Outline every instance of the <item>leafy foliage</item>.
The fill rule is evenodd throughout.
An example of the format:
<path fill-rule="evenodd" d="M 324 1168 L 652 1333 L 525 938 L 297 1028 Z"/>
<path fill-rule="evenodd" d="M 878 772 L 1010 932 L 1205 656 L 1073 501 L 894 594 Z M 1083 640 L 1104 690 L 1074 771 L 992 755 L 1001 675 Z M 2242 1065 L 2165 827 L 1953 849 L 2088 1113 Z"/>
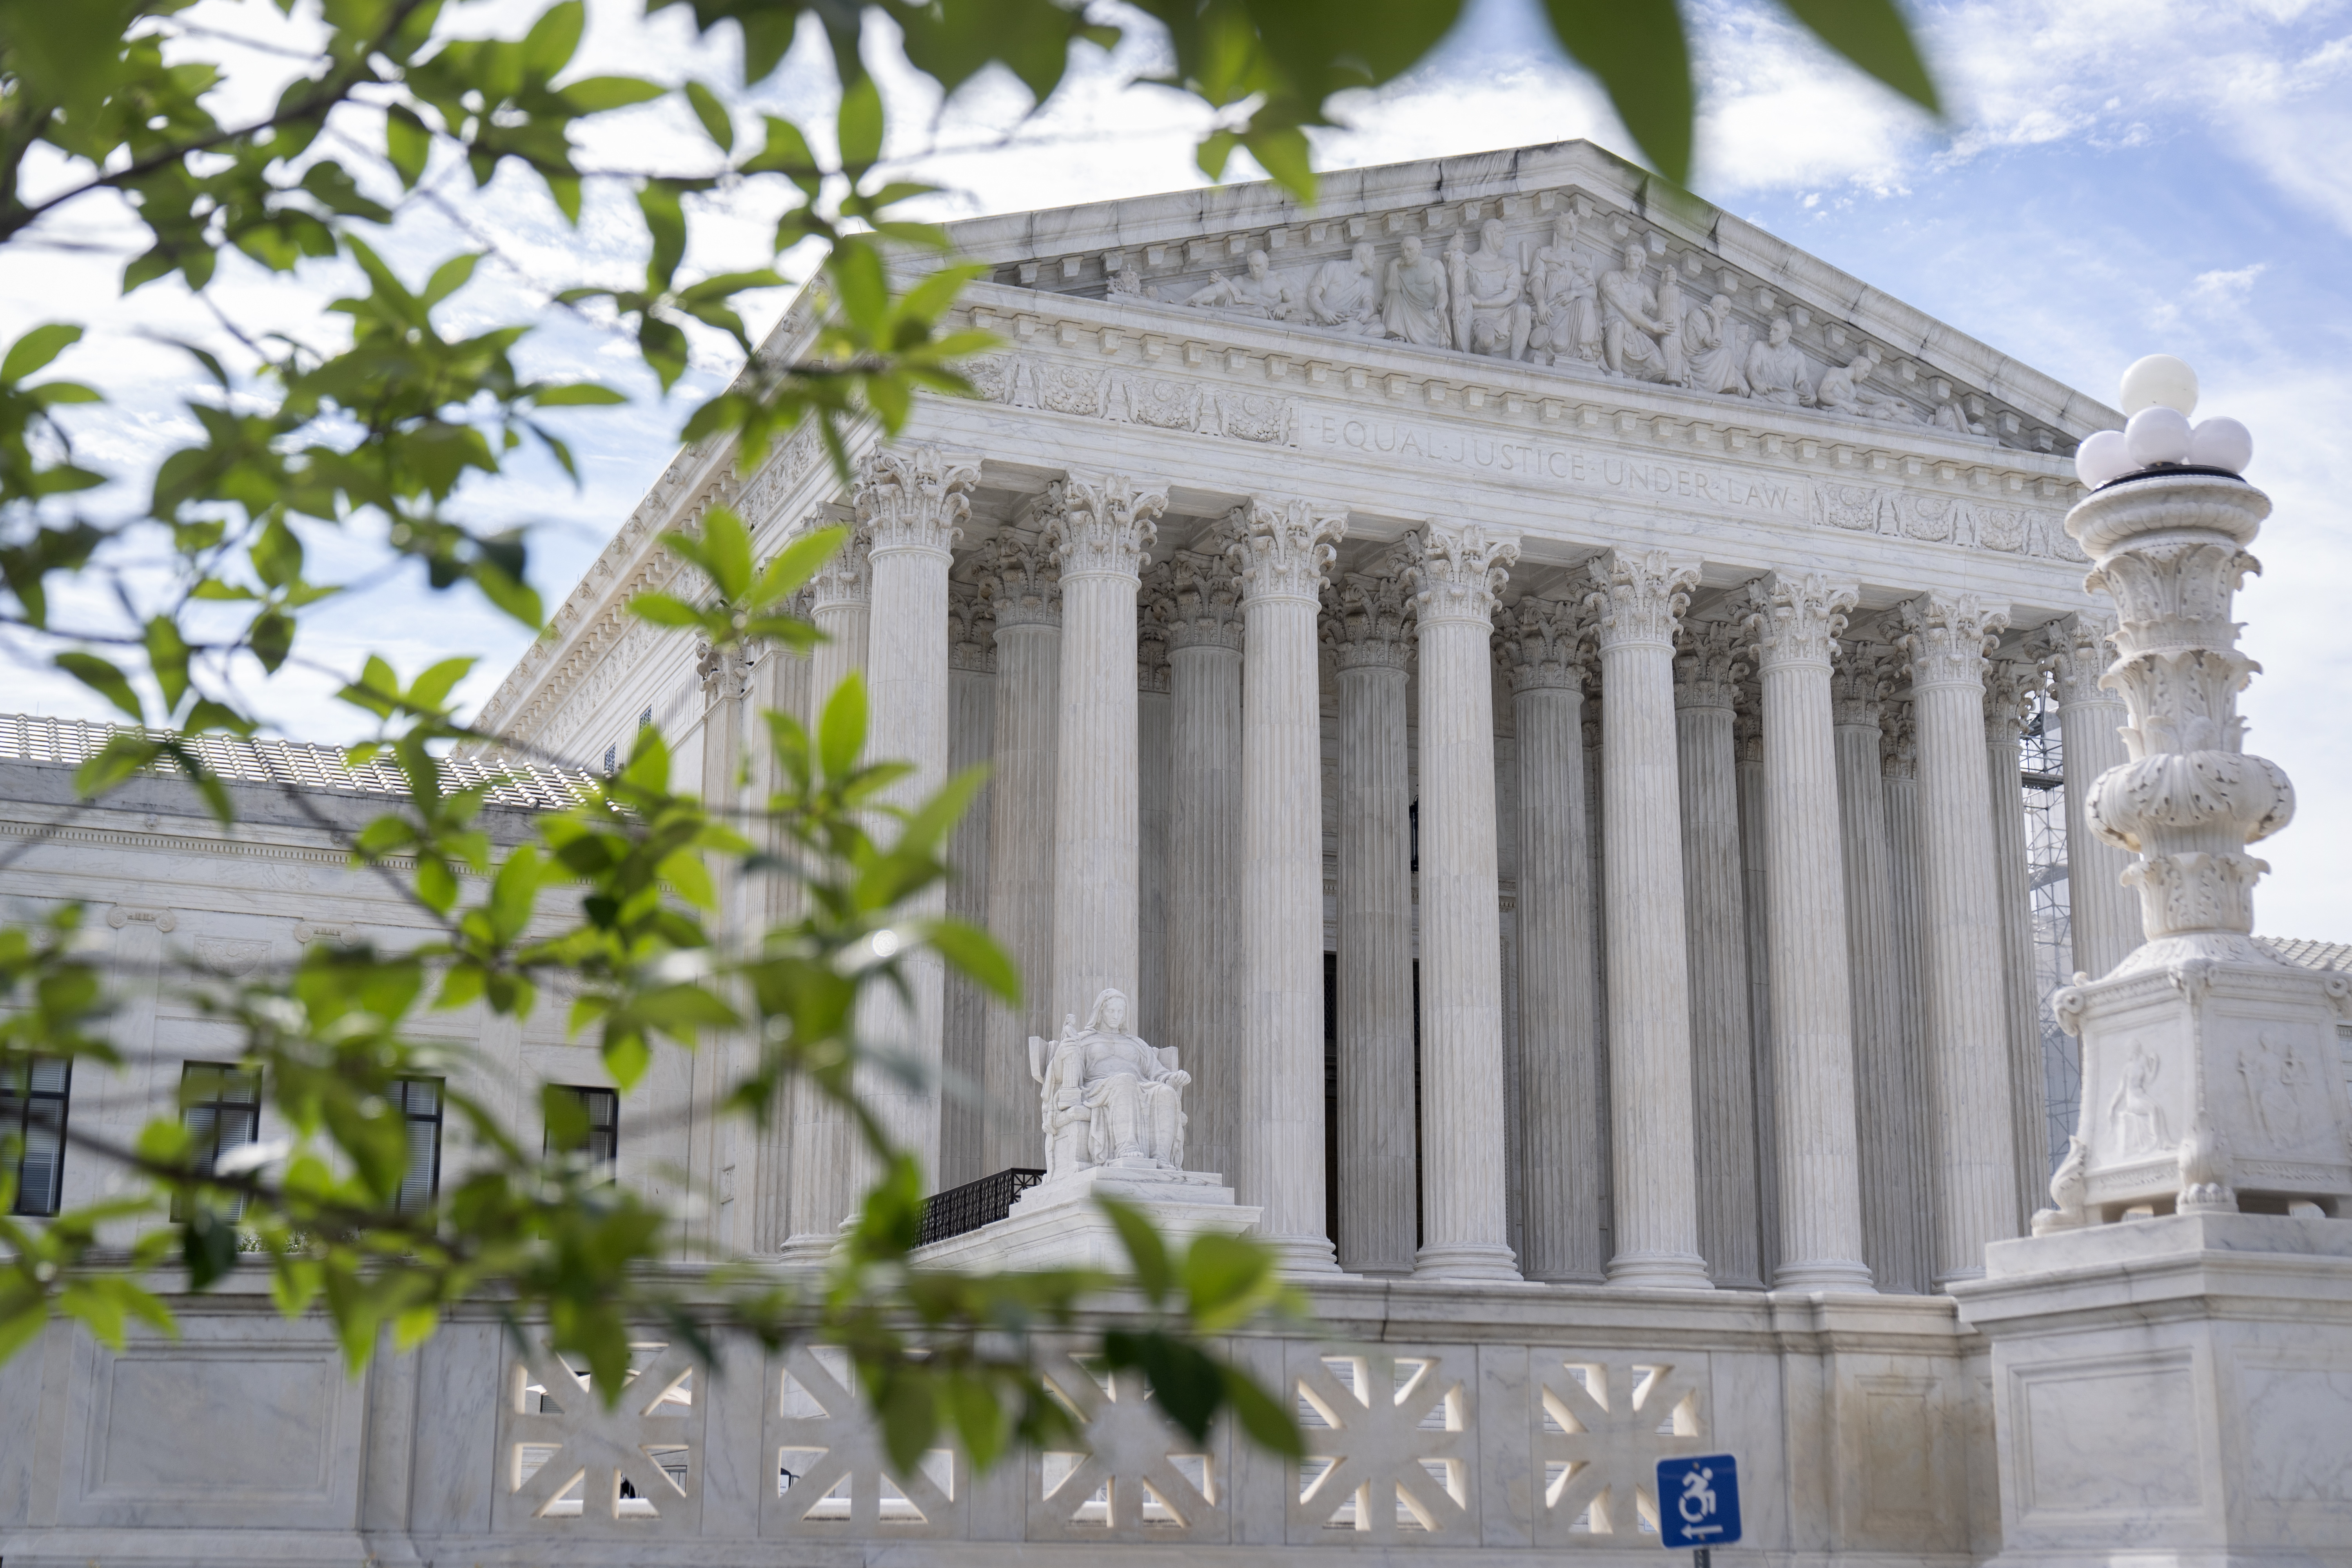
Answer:
<path fill-rule="evenodd" d="M 623 767 L 519 833 L 492 820 L 489 784 L 454 788 L 439 760 L 454 744 L 496 745 L 451 707 L 472 659 L 448 658 L 409 679 L 374 657 L 335 679 L 375 731 L 351 760 L 390 759 L 408 785 L 404 802 L 348 837 L 352 861 L 397 885 L 433 939 L 404 952 L 314 944 L 292 970 L 232 980 L 184 963 L 171 977 L 229 1036 L 287 1138 L 215 1161 L 168 1114 L 120 1146 L 77 1123 L 77 1150 L 121 1168 L 115 1197 L 40 1222 L 0 1218 L 0 1357 L 22 1349 L 58 1313 L 118 1343 L 134 1320 L 169 1331 L 168 1292 L 262 1268 L 284 1312 L 323 1311 L 356 1367 L 380 1341 L 413 1346 L 462 1298 L 499 1297 L 584 1361 L 608 1400 L 624 1386 L 630 1324 L 654 1319 L 702 1349 L 716 1328 L 845 1344 L 900 1464 L 950 1427 L 983 1466 L 1018 1438 L 1076 1440 L 1021 1348 L 1032 1328 L 1075 1329 L 1089 1296 L 1125 1284 L 1149 1311 L 1100 1342 L 1108 1363 L 1142 1370 L 1171 1420 L 1197 1435 L 1228 1414 L 1261 1444 L 1297 1451 L 1289 1412 L 1203 1345 L 1262 1312 L 1296 1310 L 1258 1246 L 1202 1237 L 1177 1258 L 1136 1212 L 1112 1205 L 1132 1269 L 971 1276 L 911 1267 L 926 1176 L 856 1092 L 877 1058 L 859 1034 L 860 1000 L 927 949 L 1009 1003 L 1020 979 L 983 931 L 913 910 L 947 874 L 942 846 L 980 782 L 970 775 L 912 807 L 885 803 L 904 765 L 866 760 L 866 696 L 853 678 L 814 723 L 767 714 L 770 796 L 746 815 L 677 788 L 660 734 L 644 730 Z M 328 608 L 352 618 L 376 574 L 328 581 L 314 546 L 337 532 L 540 629 L 525 536 L 474 521 L 519 452 L 579 470 L 553 420 L 628 401 L 599 382 L 534 379 L 517 354 L 532 324 L 479 322 L 480 250 L 448 255 L 418 276 L 391 260 L 447 181 L 520 180 L 577 225 L 591 181 L 624 186 L 646 231 L 643 283 L 554 288 L 553 302 L 614 326 L 667 393 L 686 374 L 697 339 L 730 347 L 742 369 L 682 418 L 685 440 L 730 445 L 743 472 L 805 420 L 845 474 L 852 441 L 897 434 L 919 394 L 969 394 L 957 363 L 991 340 L 945 324 L 971 267 L 906 208 L 930 188 L 894 176 L 871 52 L 892 47 L 950 93 L 996 66 L 1046 100 L 1079 50 L 1111 47 L 1120 33 L 1066 0 L 648 0 L 740 43 L 740 79 L 722 84 L 577 71 L 583 0 L 556 0 L 514 36 L 473 37 L 443 0 L 320 0 L 310 53 L 266 107 L 231 117 L 226 39 L 187 17 L 188 0 L 0 0 L 0 247 L 46 243 L 65 214 L 98 207 L 142 231 L 123 290 L 174 279 L 210 302 L 242 352 L 234 363 L 191 343 L 190 437 L 139 484 L 78 454 L 76 416 L 101 395 L 51 370 L 83 329 L 44 323 L 0 350 L 0 626 L 133 722 L 77 776 L 93 797 L 156 767 L 184 774 L 225 822 L 235 805 L 196 738 L 257 731 L 252 687 L 304 660 L 304 626 Z M 691 1289 L 647 1264 L 697 1251 L 681 1213 L 596 1166 L 576 1104 L 548 1092 L 542 1142 L 467 1088 L 468 1060 L 420 1025 L 437 1010 L 522 1019 L 558 992 L 625 1091 L 665 1053 L 743 1041 L 750 1065 L 724 1086 L 725 1113 L 763 1121 L 792 1085 L 835 1101 L 856 1123 L 878 1174 L 835 1261 L 814 1287 L 713 1252 Z M 1461 0 L 1138 0 L 1173 62 L 1156 82 L 1216 111 L 1198 162 L 1213 177 L 1239 149 L 1304 199 L 1314 190 L 1307 130 L 1331 122 L 1333 95 L 1396 79 L 1456 23 Z M 760 562 L 743 521 L 721 508 L 668 542 L 701 586 L 637 598 L 634 613 L 738 660 L 814 645 L 789 600 L 842 540 L 820 531 Z M 1687 178 L 1694 94 L 1676 0 L 1549 0 L 1561 46 L 1602 81 L 1637 142 L 1669 182 Z M 106 979 L 68 908 L 0 931 L 0 1072 L 47 1057 L 113 1065 Z M 331 352 L 242 331 L 211 288 L 226 253 L 269 275 L 340 268 L 342 346 Z M 1867 72 L 1931 110 L 1936 95 L 1892 0 L 1785 0 L 1790 13 Z M 579 156 L 583 122 L 667 101 L 720 164 L 599 174 Z M 756 183 L 784 197 L 769 266 L 705 276 L 687 267 L 694 225 L 712 194 Z M 843 82 L 827 160 L 800 124 L 743 106 L 813 18 Z M 428 1203 L 402 1202 L 407 1148 L 396 1086 L 436 1077 L 468 1153 Z M 740 300 L 786 284 L 785 255 L 814 256 L 814 340 L 791 361 L 757 353 Z M 793 879 L 799 917 L 750 931 L 719 918 L 723 876 Z M 122 614 L 59 614 L 98 599 Z"/>

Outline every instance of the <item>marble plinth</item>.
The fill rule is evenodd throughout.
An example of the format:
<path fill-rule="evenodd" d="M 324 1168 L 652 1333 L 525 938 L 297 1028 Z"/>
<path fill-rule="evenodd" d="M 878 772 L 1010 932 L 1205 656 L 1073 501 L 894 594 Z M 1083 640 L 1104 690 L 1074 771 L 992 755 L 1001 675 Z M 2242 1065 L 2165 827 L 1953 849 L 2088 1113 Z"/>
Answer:
<path fill-rule="evenodd" d="M 2352 1563 L 2352 1222 L 2279 1215 L 2191 1214 L 2114 1224 L 1992 1245 L 1983 1279 L 1955 1283 L 1961 1319 L 1990 1341 L 2003 1548 L 1992 1563 L 2039 1568 L 2102 1568 L 2122 1561 L 2178 1565 Z"/>
<path fill-rule="evenodd" d="M 1094 1201 L 1098 1195 L 1117 1199 L 1142 1210 L 1174 1249 L 1181 1250 L 1195 1236 L 1207 1233 L 1238 1235 L 1258 1223 L 1261 1208 L 1235 1204 L 1234 1193 L 1220 1174 L 1175 1170 L 1151 1163 L 1115 1162 L 1085 1169 L 1026 1190 L 1013 1205 L 1007 1218 L 917 1250 L 919 1263 L 972 1269 L 1087 1268 L 1123 1272 L 1131 1265 L 1110 1217 Z"/>

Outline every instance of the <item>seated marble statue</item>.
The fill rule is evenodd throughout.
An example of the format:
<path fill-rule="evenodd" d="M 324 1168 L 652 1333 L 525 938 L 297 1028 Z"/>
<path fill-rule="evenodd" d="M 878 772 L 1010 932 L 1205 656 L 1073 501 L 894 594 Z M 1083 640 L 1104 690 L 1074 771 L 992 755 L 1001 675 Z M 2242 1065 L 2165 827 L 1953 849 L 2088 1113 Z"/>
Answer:
<path fill-rule="evenodd" d="M 1349 334 L 1382 338 L 1388 334 L 1381 312 L 1380 285 L 1373 247 L 1368 243 L 1358 243 L 1348 258 L 1328 261 L 1315 273 L 1307 287 L 1307 303 L 1311 324 Z"/>
<path fill-rule="evenodd" d="M 1865 348 L 1845 367 L 1833 366 L 1824 371 L 1813 392 L 1817 406 L 1853 416 L 1902 422 L 1916 422 L 1917 415 L 1908 405 L 1898 400 L 1883 398 L 1861 390 L 1861 384 L 1876 366 L 1876 357 Z"/>
<path fill-rule="evenodd" d="M 1802 352 L 1791 342 L 1792 326 L 1788 316 L 1776 316 L 1769 324 L 1767 337 L 1750 344 L 1744 371 L 1750 395 L 1759 399 L 1788 405 L 1812 405 L 1816 398 L 1808 373 L 1808 363 Z"/>
<path fill-rule="evenodd" d="M 1267 252 L 1253 249 L 1246 256 L 1246 271 L 1240 277 L 1229 278 L 1221 272 L 1213 272 L 1211 282 L 1193 292 L 1183 302 L 1191 306 L 1222 310 L 1233 314 L 1259 318 L 1289 320 L 1303 314 L 1303 303 L 1298 300 L 1295 285 L 1271 270 Z"/>
<path fill-rule="evenodd" d="M 1173 1048 L 1155 1048 L 1127 1030 L 1128 997 L 1115 987 L 1100 992 L 1083 1030 L 1068 1016 L 1058 1038 L 1029 1037 L 1032 1075 L 1039 1083 L 1048 1182 L 1114 1161 L 1181 1170 L 1185 1121 L 1179 1099 L 1191 1076 L 1175 1067 Z"/>

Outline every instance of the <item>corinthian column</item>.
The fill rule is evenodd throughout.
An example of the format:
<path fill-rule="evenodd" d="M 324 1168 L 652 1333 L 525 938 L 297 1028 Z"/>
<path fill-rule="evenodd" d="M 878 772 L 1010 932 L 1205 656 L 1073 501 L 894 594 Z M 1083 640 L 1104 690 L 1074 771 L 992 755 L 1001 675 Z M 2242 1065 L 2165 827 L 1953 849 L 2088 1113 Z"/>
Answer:
<path fill-rule="evenodd" d="M 1915 1290 L 1917 1272 L 1911 1247 L 1918 1200 L 1911 1178 L 1913 1122 L 1906 1110 L 1908 1034 L 1901 1025 L 1902 996 L 1911 986 L 1903 975 L 1882 770 L 1881 699 L 1889 681 L 1885 649 L 1847 640 L 1842 646 L 1831 686 L 1845 904 L 1845 936 L 1851 980 L 1864 1258 L 1881 1290 Z"/>
<path fill-rule="evenodd" d="M 2001 940 L 1983 750 L 1983 676 L 1987 642 L 2007 626 L 2006 616 L 1972 594 L 1930 591 L 1898 605 L 1911 669 L 1917 743 L 1919 858 L 1937 1197 L 1934 1283 L 1982 1275 L 1984 1246 L 2016 1233 L 2017 1198 L 2005 1005 L 2000 985 Z"/>
<path fill-rule="evenodd" d="M 2050 1173 L 2045 1086 L 2041 1041 L 2021 773 L 2022 717 L 2034 700 L 2043 678 L 2038 665 L 2002 659 L 1990 661 L 1986 687 L 1985 726 L 1996 892 L 1999 902 L 2004 999 L 2011 1077 L 2012 1134 L 2018 1167 L 2018 1226 L 2022 1229 Z"/>
<path fill-rule="evenodd" d="M 1496 649 L 1512 688 L 1517 741 L 1519 864 L 1517 899 L 1520 942 L 1518 986 L 1521 1038 L 1522 1270 L 1529 1279 L 1597 1284 L 1603 1278 L 1600 1238 L 1602 1159 L 1595 1109 L 1599 1099 L 1592 889 L 1582 730 L 1583 616 L 1580 605 L 1525 597 L 1496 611 Z"/>
<path fill-rule="evenodd" d="M 1746 667 L 1735 657 L 1738 633 L 1729 623 L 1685 623 L 1675 664 L 1675 698 L 1683 834 L 1683 877 L 1687 936 L 1700 1243 L 1717 1286 L 1761 1289 L 1758 1248 L 1754 1079 L 1746 969 L 1746 943 L 1734 731 L 1736 686 Z"/>
<path fill-rule="evenodd" d="M 1344 516 L 1296 501 L 1252 503 L 1232 554 L 1243 584 L 1244 623 L 1243 937 L 1245 1016 L 1235 1184 L 1240 1203 L 1262 1206 L 1259 1232 L 1290 1273 L 1338 1271 L 1325 1224 L 1323 1150 L 1320 752 L 1317 619 L 1319 589 L 1344 529 Z"/>
<path fill-rule="evenodd" d="M 1814 574 L 1775 574 L 1749 585 L 1748 629 L 1757 639 L 1763 708 L 1769 955 L 1776 1066 L 1774 1112 L 1780 1157 L 1780 1241 L 1775 1289 L 1803 1290 L 1868 1290 L 1873 1287 L 1863 1247 L 1853 1079 L 1852 1013 L 1830 691 L 1831 658 L 1857 591 Z"/>
<path fill-rule="evenodd" d="M 1139 960 L 1130 1026 L 1146 1040 L 1166 1043 L 1168 970 L 1167 923 L 1169 841 L 1171 829 L 1172 744 L 1171 674 L 1168 652 L 1168 618 L 1173 610 L 1172 578 L 1165 563 L 1153 566 L 1142 581 L 1138 615 Z"/>
<path fill-rule="evenodd" d="M 1170 989 L 1166 1041 L 1193 1079 L 1184 1094 L 1189 1165 L 1224 1175 L 1234 1173 L 1240 1094 L 1239 1064 L 1245 1026 L 1244 976 L 1239 920 L 1243 826 L 1242 762 L 1242 626 L 1239 581 L 1223 550 L 1238 533 L 1237 519 L 1212 536 L 1212 552 L 1179 552 L 1171 563 L 1174 605 L 1168 626 L 1172 738 L 1168 923 Z"/>
<path fill-rule="evenodd" d="M 1519 552 L 1516 539 L 1476 525 L 1431 522 L 1416 532 L 1421 556 L 1413 564 L 1420 662 L 1421 922 L 1423 1050 L 1423 1237 L 1414 1263 L 1418 1277 L 1475 1279 L 1519 1279 L 1508 1240 L 1501 961 L 1491 651 L 1494 597 Z"/>
<path fill-rule="evenodd" d="M 1734 729 L 1739 806 L 1746 968 L 1757 1115 L 1754 1119 L 1759 1272 L 1768 1279 L 1777 1270 L 1780 1229 L 1778 1144 L 1771 1109 L 1777 1103 L 1770 1029 L 1768 889 L 1764 750 L 1760 686 L 1751 679 L 1740 688 Z"/>
<path fill-rule="evenodd" d="M 1916 731 L 1912 701 L 1907 698 L 1882 703 L 1881 784 L 1886 819 L 1895 954 L 1892 975 L 1899 1004 L 1901 1086 L 1898 1115 L 1890 1122 L 1887 1137 L 1902 1154 L 1908 1175 L 1909 1205 L 1903 1217 L 1906 1273 L 1897 1287 L 1917 1294 L 1933 1288 L 1936 1224 L 1934 1203 L 1935 1140 L 1930 1130 L 1934 1073 L 1928 1056 L 1928 1001 L 1918 801 Z M 1890 673 L 1904 675 L 1906 667 L 1897 652 Z"/>
<path fill-rule="evenodd" d="M 835 1245 L 840 1223 L 851 1213 L 872 1178 L 873 1167 L 854 1122 L 836 1102 L 816 1091 L 805 1079 L 797 1079 L 792 1091 L 791 1176 L 787 1187 L 788 1235 L 778 1251 L 785 1263 L 822 1265 Z M 865 668 L 871 595 L 866 529 L 862 519 L 838 553 L 814 575 L 809 584 L 811 620 L 824 639 L 812 651 L 808 681 L 811 730 L 843 681 Z"/>
<path fill-rule="evenodd" d="M 1697 565 L 1660 552 L 1606 552 L 1591 563 L 1594 590 L 1586 602 L 1596 617 L 1603 675 L 1603 828 L 1606 888 L 1606 996 L 1613 1160 L 1614 1254 L 1607 1268 L 1611 1284 L 1711 1289 L 1698 1241 L 1687 953 L 1680 835 L 1677 751 L 1672 708 L 1674 631 L 1697 578 Z"/>
<path fill-rule="evenodd" d="M 994 613 L 996 681 L 990 813 L 991 868 L 987 926 L 1014 963 L 1024 981 L 1021 1008 L 989 1004 L 983 1033 L 983 1173 L 1043 1166 L 1045 1154 L 1036 1087 L 1030 1077 L 1026 1039 L 1055 1033 L 1052 988 L 1055 847 L 1054 833 L 1061 657 L 1061 591 L 1050 548 L 1037 534 L 1007 528 L 983 550 L 978 576 Z M 1031 520 L 1042 525 L 1059 516 L 1064 486 L 1055 480 Z"/>
<path fill-rule="evenodd" d="M 880 799 L 911 812 L 936 794 L 946 783 L 949 745 L 949 568 L 979 472 L 977 465 L 928 447 L 877 450 L 864 463 L 856 507 L 870 538 L 872 624 L 884 627 L 884 636 L 868 637 L 869 725 L 873 753 L 911 763 L 913 771 L 889 786 Z M 914 1154 L 927 1179 L 939 1171 L 940 1107 L 936 1085 L 943 1061 L 944 963 L 933 949 L 918 945 L 901 966 L 909 995 L 879 990 L 876 1022 L 880 1038 L 897 1047 L 920 1068 L 918 1084 L 877 1073 L 868 1101 L 897 1147 Z M 919 918 L 944 914 L 946 889 L 936 883 L 908 901 L 908 912 Z"/>
<path fill-rule="evenodd" d="M 981 987 L 963 975 L 948 977 L 943 1048 L 947 1072 L 964 1091 L 943 1100 L 939 1186 L 944 1191 L 985 1175 L 985 1030 L 990 1000 Z M 991 609 L 985 595 L 973 583 L 951 582 L 950 605 L 950 728 L 948 765 L 951 775 L 991 763 L 993 754 L 994 661 Z M 991 799 L 984 786 L 949 840 L 948 860 L 952 875 L 947 889 L 947 912 L 980 926 L 987 922 Z"/>
<path fill-rule="evenodd" d="M 1340 1267 L 1350 1273 L 1397 1275 L 1412 1272 L 1416 1240 L 1412 911 L 1407 672 L 1411 659 L 1412 595 L 1400 573 L 1402 550 L 1371 573 L 1353 574 L 1327 591 L 1324 637 L 1335 655 L 1339 709 L 1336 1027 L 1339 1115 L 1338 1250 Z"/>
<path fill-rule="evenodd" d="M 2100 683 L 2112 658 L 2115 616 L 2077 612 L 2043 626 L 2031 646 L 2053 673 L 2062 731 L 2068 888 L 2073 969 L 2100 979 L 2113 971 L 2141 940 L 2137 900 L 2122 879 L 2135 857 L 2096 837 L 2088 817 L 2092 786 L 2102 773 L 2127 760 L 2121 731 L 2128 718 L 2122 700 Z"/>
<path fill-rule="evenodd" d="M 1138 976 L 1139 895 L 1139 704 L 1136 610 L 1139 576 L 1166 503 L 1165 491 L 1139 490 L 1127 476 L 1110 475 L 1097 482 L 1069 479 L 1065 509 L 1053 526 L 1064 608 L 1055 842 L 1054 994 L 1059 1016 L 1085 1018 L 1102 989 L 1135 990 Z"/>

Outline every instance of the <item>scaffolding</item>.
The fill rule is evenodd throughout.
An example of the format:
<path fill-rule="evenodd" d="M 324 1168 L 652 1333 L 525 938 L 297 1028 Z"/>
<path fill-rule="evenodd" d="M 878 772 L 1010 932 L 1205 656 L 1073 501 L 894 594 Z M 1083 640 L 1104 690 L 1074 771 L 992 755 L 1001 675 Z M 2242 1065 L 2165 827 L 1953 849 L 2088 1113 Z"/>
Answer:
<path fill-rule="evenodd" d="M 2050 1000 L 2055 990 L 2071 981 L 2073 966 L 2063 769 L 2063 742 L 2058 708 L 2050 690 L 2043 689 L 2026 721 L 2021 744 L 2021 784 L 2025 818 L 2035 983 L 2053 1173 L 2075 1130 L 2081 1094 L 2081 1070 L 2076 1040 L 2059 1027 Z"/>

